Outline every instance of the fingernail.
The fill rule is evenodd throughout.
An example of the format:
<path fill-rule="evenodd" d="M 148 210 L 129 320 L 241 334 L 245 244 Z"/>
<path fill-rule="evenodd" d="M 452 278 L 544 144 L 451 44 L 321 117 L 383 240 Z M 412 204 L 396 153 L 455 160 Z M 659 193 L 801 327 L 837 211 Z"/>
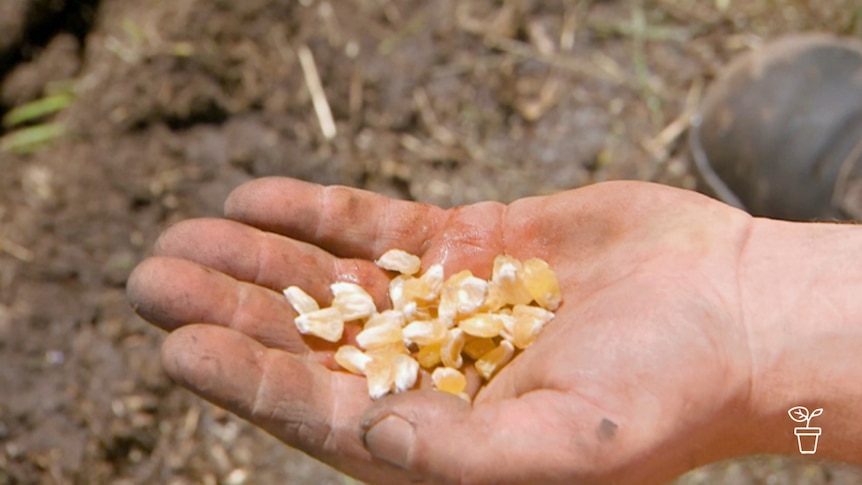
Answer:
<path fill-rule="evenodd" d="M 365 434 L 365 444 L 370 453 L 375 457 L 407 470 L 412 455 L 415 438 L 415 430 L 409 422 L 397 415 L 388 415 L 372 426 Z"/>

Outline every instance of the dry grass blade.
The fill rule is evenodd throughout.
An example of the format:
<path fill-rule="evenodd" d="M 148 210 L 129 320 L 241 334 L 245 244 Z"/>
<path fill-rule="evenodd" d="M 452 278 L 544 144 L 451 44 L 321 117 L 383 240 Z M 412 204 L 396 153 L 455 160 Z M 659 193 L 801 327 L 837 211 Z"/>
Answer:
<path fill-rule="evenodd" d="M 314 109 L 320 125 L 323 134 L 326 139 L 331 140 L 336 136 L 337 132 L 333 117 L 331 111 L 311 50 L 305 45 L 300 45 L 297 50 L 297 54 L 303 71 L 305 82 L 311 96 Z"/>
<path fill-rule="evenodd" d="M 33 251 L 7 238 L 0 236 L 0 252 L 5 252 L 15 258 L 24 262 L 32 262 L 35 258 Z"/>

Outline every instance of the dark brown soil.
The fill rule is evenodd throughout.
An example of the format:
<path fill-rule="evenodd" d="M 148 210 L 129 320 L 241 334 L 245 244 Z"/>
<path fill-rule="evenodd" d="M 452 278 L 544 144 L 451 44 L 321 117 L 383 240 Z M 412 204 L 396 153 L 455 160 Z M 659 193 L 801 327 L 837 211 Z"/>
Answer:
<path fill-rule="evenodd" d="M 164 227 L 184 218 L 220 214 L 222 199 L 234 186 L 254 177 L 276 174 L 367 188 L 390 195 L 449 206 L 487 199 L 506 201 L 616 178 L 639 178 L 690 188 L 694 186 L 679 136 L 702 88 L 730 57 L 781 34 L 813 30 L 860 36 L 862 11 L 857 0 L 603 1 L 560 2 L 472 0 L 392 1 L 182 0 L 150 2 L 135 0 L 0 0 L 0 114 L 56 93 L 71 93 L 73 101 L 58 113 L 0 129 L 6 147 L 0 159 L 0 484 L 352 483 L 347 479 L 176 387 L 162 374 L 157 354 L 162 335 L 132 314 L 123 296 L 126 277 Z M 761 457 L 721 464 L 689 473 L 679 483 L 860 483 L 862 469 L 785 458 Z M 297 54 L 307 49 L 311 53 L 335 122 L 335 136 L 325 137 Z M 27 146 L 29 153 L 17 153 L 9 143 L 27 127 L 63 123 L 66 134 Z"/>

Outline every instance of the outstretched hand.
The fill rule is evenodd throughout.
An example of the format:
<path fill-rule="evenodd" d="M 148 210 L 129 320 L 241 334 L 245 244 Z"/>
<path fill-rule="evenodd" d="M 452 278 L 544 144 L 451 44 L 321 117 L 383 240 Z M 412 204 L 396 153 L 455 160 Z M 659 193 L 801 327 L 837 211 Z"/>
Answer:
<path fill-rule="evenodd" d="M 171 377 L 190 390 L 254 423 L 284 442 L 360 479 L 374 483 L 428 482 L 501 483 L 662 482 L 700 464 L 751 451 L 744 446 L 751 367 L 748 337 L 738 285 L 738 262 L 753 220 L 748 215 L 691 192 L 640 182 L 614 182 L 506 204 L 482 203 L 448 210 L 343 187 L 324 187 L 290 179 L 256 179 L 236 189 L 226 203 L 226 219 L 195 219 L 171 226 L 158 241 L 154 256 L 141 263 L 129 280 L 128 295 L 135 309 L 147 320 L 170 332 L 162 351 L 163 366 Z M 382 310 L 390 277 L 372 262 L 390 247 L 421 255 L 424 267 L 440 262 L 448 275 L 464 268 L 488 278 L 495 255 L 506 252 L 520 259 L 541 257 L 559 274 L 564 302 L 538 339 L 479 391 L 472 406 L 455 396 L 430 390 L 410 391 L 371 402 L 363 378 L 337 370 L 332 358 L 336 345 L 298 334 L 292 322 L 295 313 L 279 291 L 288 285 L 299 285 L 324 305 L 330 301 L 329 284 L 337 280 L 355 281 L 368 289 Z"/>

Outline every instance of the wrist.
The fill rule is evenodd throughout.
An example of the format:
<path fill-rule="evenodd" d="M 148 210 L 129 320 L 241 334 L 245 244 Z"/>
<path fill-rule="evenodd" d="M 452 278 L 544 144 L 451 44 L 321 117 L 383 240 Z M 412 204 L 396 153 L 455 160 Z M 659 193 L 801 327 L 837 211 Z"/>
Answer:
<path fill-rule="evenodd" d="M 862 355 L 862 265 L 855 263 L 862 258 L 862 226 L 839 224 L 795 223 L 756 219 L 739 264 L 740 287 L 744 316 L 752 357 L 750 406 L 757 426 L 755 440 L 760 440 L 758 448 L 765 452 L 794 454 L 799 452 L 794 427 L 821 427 L 822 435 L 817 456 L 848 461 L 860 460 L 852 451 L 862 445 L 862 434 L 857 430 L 862 418 L 862 369 L 858 364 Z M 807 424 L 794 422 L 787 413 L 793 406 L 805 406 L 811 411 L 821 407 L 824 413 Z"/>

